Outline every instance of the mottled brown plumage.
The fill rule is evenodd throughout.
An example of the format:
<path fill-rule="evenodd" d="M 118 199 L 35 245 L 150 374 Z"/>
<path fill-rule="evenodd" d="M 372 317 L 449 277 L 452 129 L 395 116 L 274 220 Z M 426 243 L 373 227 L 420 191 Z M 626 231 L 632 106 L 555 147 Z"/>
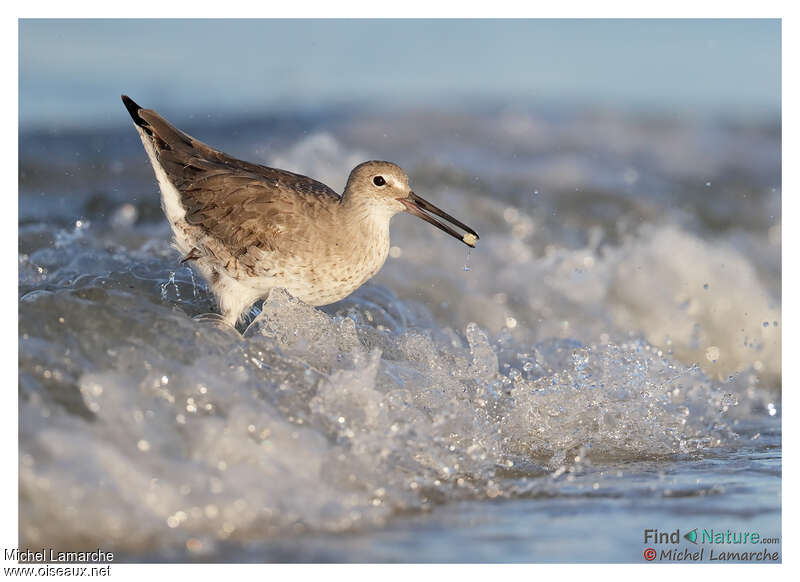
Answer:
<path fill-rule="evenodd" d="M 191 261 L 210 284 L 226 320 L 233 324 L 255 301 L 279 286 L 312 305 L 324 305 L 345 297 L 377 272 L 385 260 L 389 246 L 389 221 L 399 210 L 413 213 L 473 247 L 477 233 L 411 192 L 405 172 L 393 163 L 376 161 L 361 163 L 351 173 L 342 197 L 321 182 L 301 175 L 236 159 L 212 148 L 175 128 L 154 111 L 143 109 L 126 96 L 122 96 L 152 164 L 162 192 L 162 206 L 175 234 L 175 246 L 184 254 L 184 261 Z M 427 213 L 438 215 L 469 233 L 463 236 Z"/>

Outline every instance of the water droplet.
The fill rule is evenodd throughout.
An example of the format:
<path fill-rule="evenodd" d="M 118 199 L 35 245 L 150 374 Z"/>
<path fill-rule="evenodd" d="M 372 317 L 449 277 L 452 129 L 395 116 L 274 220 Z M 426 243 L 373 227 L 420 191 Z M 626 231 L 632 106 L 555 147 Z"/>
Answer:
<path fill-rule="evenodd" d="M 471 249 L 468 248 L 466 252 L 465 264 L 463 270 L 468 273 L 471 269 L 469 265 L 469 261 L 470 257 Z"/>
<path fill-rule="evenodd" d="M 174 286 L 177 299 L 180 300 L 180 291 L 175 281 L 175 271 L 170 271 L 169 277 L 168 281 L 161 284 L 161 296 L 162 300 L 167 300 L 168 296 L 167 290 L 170 285 Z"/>

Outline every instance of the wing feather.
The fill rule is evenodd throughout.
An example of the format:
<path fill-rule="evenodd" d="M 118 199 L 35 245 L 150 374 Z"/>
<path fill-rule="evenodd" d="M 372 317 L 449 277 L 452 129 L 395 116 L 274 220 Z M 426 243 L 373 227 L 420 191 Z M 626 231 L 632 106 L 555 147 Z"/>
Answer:
<path fill-rule="evenodd" d="M 222 244 L 229 254 L 252 269 L 257 253 L 251 252 L 254 248 L 267 252 L 277 250 L 290 241 L 296 248 L 303 240 L 313 238 L 304 235 L 315 217 L 330 211 L 330 201 L 340 201 L 340 196 L 328 186 L 305 176 L 240 160 L 212 148 L 177 129 L 152 110 L 139 109 L 138 114 L 145 130 L 153 141 L 158 160 L 170 180 L 179 192 L 187 223 L 200 229 L 208 236 Z"/>

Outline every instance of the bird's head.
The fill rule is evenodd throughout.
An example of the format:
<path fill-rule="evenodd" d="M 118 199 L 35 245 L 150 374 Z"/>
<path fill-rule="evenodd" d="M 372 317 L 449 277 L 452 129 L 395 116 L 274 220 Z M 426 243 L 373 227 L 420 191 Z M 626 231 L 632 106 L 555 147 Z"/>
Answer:
<path fill-rule="evenodd" d="M 474 230 L 415 194 L 410 188 L 407 174 L 394 163 L 382 161 L 369 161 L 358 165 L 351 171 L 343 196 L 343 202 L 369 208 L 371 212 L 390 218 L 399 212 L 404 211 L 423 219 L 473 248 L 479 237 Z M 436 219 L 432 214 L 465 231 L 465 234 L 460 234 L 450 226 Z"/>

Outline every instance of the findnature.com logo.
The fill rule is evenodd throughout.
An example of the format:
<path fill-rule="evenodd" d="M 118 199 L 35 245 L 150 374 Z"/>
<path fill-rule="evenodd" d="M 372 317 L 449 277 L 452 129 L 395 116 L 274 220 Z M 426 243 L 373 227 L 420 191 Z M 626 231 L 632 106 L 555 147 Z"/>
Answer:
<path fill-rule="evenodd" d="M 680 528 L 673 531 L 660 531 L 656 529 L 644 529 L 643 542 L 648 545 L 677 546 L 684 540 L 696 547 L 673 548 L 667 547 L 658 549 L 651 547 L 644 548 L 643 557 L 647 561 L 780 561 L 779 550 L 766 547 L 773 544 L 780 544 L 780 538 L 763 536 L 760 532 L 745 531 L 720 530 L 701 528 L 694 528 L 681 535 Z M 706 548 L 707 545 L 720 545 L 724 548 Z M 728 545 L 740 547 L 727 549 Z M 761 545 L 760 549 L 754 548 L 753 545 Z"/>

